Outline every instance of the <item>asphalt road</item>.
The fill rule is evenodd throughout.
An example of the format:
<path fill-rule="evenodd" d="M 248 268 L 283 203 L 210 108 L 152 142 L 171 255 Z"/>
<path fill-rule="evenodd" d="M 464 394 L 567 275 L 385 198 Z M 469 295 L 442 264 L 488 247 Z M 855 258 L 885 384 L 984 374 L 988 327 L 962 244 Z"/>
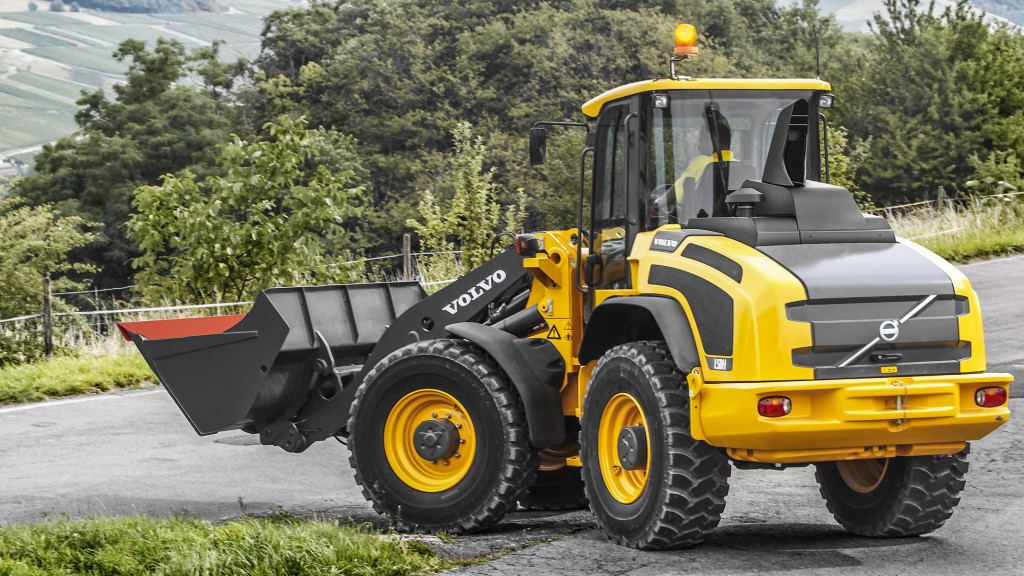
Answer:
<path fill-rule="evenodd" d="M 988 370 L 995 372 L 1008 372 L 1014 375 L 1016 386 L 1011 388 L 1011 394 L 1015 397 L 1024 397 L 1024 302 L 1024 256 L 1011 257 L 984 261 L 960 266 L 978 294 L 981 306 L 986 339 Z M 1023 294 L 1017 294 L 1018 288 Z"/>
<path fill-rule="evenodd" d="M 335 442 L 323 442 L 298 455 L 259 445 L 255 437 L 239 432 L 199 438 L 161 388 L 0 408 L 0 523 L 29 523 L 56 516 L 84 517 L 135 514 L 169 515 L 183 512 L 213 520 L 278 510 L 345 521 L 380 521 L 363 499 L 347 465 L 348 451 Z M 818 494 L 812 468 L 772 471 L 735 471 L 723 523 L 705 544 L 688 551 L 647 554 L 606 543 L 585 512 L 558 514 L 516 513 L 485 534 L 433 542 L 444 553 L 468 557 L 511 549 L 518 550 L 492 561 L 461 570 L 465 574 L 644 574 L 698 573 L 717 574 L 771 573 L 822 574 L 1024 574 L 1024 441 L 1019 417 L 991 436 L 974 444 L 967 487 L 956 513 L 943 529 L 925 538 L 875 540 L 849 536 L 833 522 Z M 1024 310 L 1015 300 L 1015 287 L 1024 285 L 1024 256 L 970 265 L 963 268 L 982 297 L 991 369 L 1016 372 L 1019 391 L 1024 368 L 1024 348 L 1018 345 Z M 1013 399 L 1011 410 L 1024 410 L 1024 400 Z"/>

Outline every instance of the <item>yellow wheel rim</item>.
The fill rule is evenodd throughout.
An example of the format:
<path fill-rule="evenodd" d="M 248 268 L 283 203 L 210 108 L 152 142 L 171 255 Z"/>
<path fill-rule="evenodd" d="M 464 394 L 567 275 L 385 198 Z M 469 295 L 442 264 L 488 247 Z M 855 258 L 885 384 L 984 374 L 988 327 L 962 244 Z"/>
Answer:
<path fill-rule="evenodd" d="M 872 459 L 841 461 L 836 463 L 837 469 L 841 477 L 848 487 L 856 492 L 865 494 L 873 491 L 879 486 L 884 478 L 891 459 L 884 458 L 882 459 Z"/>
<path fill-rule="evenodd" d="M 407 485 L 422 492 L 436 493 L 452 488 L 463 479 L 471 467 L 476 449 L 475 429 L 467 411 L 454 397 L 443 391 L 432 389 L 421 389 L 407 394 L 392 407 L 384 426 L 384 452 L 392 470 Z M 419 456 L 414 447 L 414 434 L 417 427 L 425 420 L 448 417 L 455 424 L 462 442 L 457 449 L 456 454 L 447 460 L 429 461 Z"/>
<path fill-rule="evenodd" d="M 649 434 L 645 434 L 647 447 L 647 461 L 643 467 L 635 470 L 626 470 L 620 463 L 618 453 L 618 441 L 621 430 L 627 426 L 643 425 L 645 432 L 649 430 L 646 419 L 637 401 L 631 394 L 619 393 L 612 397 L 605 407 L 601 417 L 598 433 L 598 454 L 601 473 L 606 487 L 613 498 L 624 504 L 634 503 L 641 495 L 647 483 L 652 455 L 651 451 Z"/>

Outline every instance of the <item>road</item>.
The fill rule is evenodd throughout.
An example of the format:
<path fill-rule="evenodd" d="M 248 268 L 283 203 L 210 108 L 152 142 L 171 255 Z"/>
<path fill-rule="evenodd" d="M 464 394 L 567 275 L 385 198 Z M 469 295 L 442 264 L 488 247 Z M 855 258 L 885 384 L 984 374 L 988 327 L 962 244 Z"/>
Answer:
<path fill-rule="evenodd" d="M 0 408 L 0 523 L 29 523 L 56 516 L 84 517 L 135 514 L 169 515 L 182 512 L 213 520 L 277 510 L 341 520 L 380 522 L 360 494 L 347 464 L 348 450 L 333 441 L 318 443 L 299 456 L 259 445 L 254 437 L 237 431 L 209 437 L 197 437 L 165 392 L 159 388 Z M 723 523 L 705 544 L 691 550 L 665 553 L 638 552 L 606 543 L 586 512 L 556 514 L 516 513 L 486 534 L 434 542 L 443 553 L 470 557 L 511 549 L 518 550 L 492 561 L 460 570 L 464 574 L 563 574 L 568 573 L 653 575 L 673 573 L 924 574 L 1024 574 L 1024 451 L 1021 419 L 1016 417 L 995 434 L 973 445 L 968 485 L 959 508 L 944 528 L 929 537 L 895 540 L 873 540 L 848 536 L 834 523 L 817 493 L 812 468 L 766 471 L 735 471 Z M 963 267 L 983 301 L 991 369 L 1013 370 L 1021 381 L 1024 353 L 1017 344 L 1024 309 L 1014 302 L 1014 287 L 1024 285 L 1024 256 Z M 1013 399 L 1011 410 L 1024 411 L 1024 399 Z"/>
<path fill-rule="evenodd" d="M 1016 388 L 1011 388 L 1014 397 L 1022 397 L 1024 393 L 1024 329 L 1024 307 L 1017 293 L 1018 288 L 1024 290 L 1024 255 L 990 260 L 960 266 L 978 294 L 981 305 L 986 339 L 988 370 L 996 372 L 1008 372 L 1015 375 Z"/>

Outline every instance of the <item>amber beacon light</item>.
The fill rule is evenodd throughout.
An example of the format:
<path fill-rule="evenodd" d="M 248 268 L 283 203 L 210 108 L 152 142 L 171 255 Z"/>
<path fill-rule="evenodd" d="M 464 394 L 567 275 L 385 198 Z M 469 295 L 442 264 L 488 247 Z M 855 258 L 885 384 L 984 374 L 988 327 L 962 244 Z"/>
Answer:
<path fill-rule="evenodd" d="M 697 39 L 697 33 L 695 27 L 690 24 L 678 24 L 675 29 L 675 42 L 674 55 L 678 56 L 687 55 L 693 55 L 698 54 Z"/>

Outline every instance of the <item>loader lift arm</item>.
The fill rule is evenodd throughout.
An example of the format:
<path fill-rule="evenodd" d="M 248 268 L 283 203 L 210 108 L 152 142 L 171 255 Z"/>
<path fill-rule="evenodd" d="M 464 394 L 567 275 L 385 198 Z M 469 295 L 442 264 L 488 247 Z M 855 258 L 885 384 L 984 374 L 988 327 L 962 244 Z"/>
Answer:
<path fill-rule="evenodd" d="M 252 310 L 244 317 L 225 317 L 218 320 L 161 320 L 120 324 L 124 337 L 133 341 L 199 435 L 237 429 L 260 434 L 262 443 L 302 453 L 311 443 L 346 433 L 345 427 L 356 390 L 367 374 L 383 357 L 408 344 L 456 335 L 474 342 L 502 363 L 524 398 L 538 398 L 528 410 L 535 425 L 560 409 L 555 372 L 564 373 L 564 366 L 554 366 L 558 354 L 542 345 L 516 347 L 512 356 L 495 343 L 526 334 L 513 334 L 532 322 L 529 310 L 516 313 L 515 305 L 505 306 L 504 317 L 489 318 L 489 305 L 508 300 L 529 289 L 531 276 L 514 250 L 505 250 L 428 298 L 416 282 L 267 289 L 260 294 Z M 543 444 L 560 441 L 561 430 L 549 427 L 532 439 Z M 478 325 L 472 330 L 465 329 L 465 322 Z"/>

